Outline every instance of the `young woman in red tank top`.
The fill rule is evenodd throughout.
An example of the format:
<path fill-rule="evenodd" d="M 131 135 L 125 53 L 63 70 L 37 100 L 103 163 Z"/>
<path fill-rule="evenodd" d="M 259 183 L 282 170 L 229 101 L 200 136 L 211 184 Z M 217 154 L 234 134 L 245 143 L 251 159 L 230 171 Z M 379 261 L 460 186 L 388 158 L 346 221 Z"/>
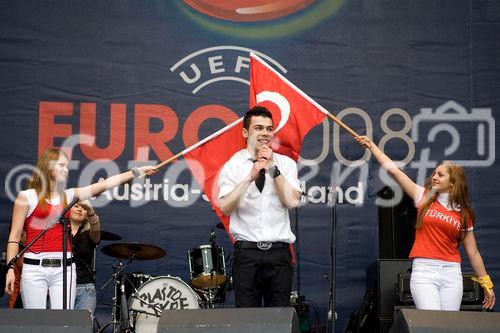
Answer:
<path fill-rule="evenodd" d="M 7 263 L 19 252 L 19 244 L 22 232 L 26 230 L 26 244 L 32 241 L 46 226 L 50 225 L 48 231 L 24 254 L 21 281 L 21 294 L 24 307 L 30 309 L 46 309 L 47 292 L 51 298 L 51 309 L 63 309 L 62 296 L 63 292 L 62 242 L 62 227 L 56 220 L 64 208 L 76 197 L 82 200 L 91 198 L 109 189 L 120 185 L 138 176 L 155 174 L 157 170 L 152 166 L 134 168 L 129 171 L 109 177 L 103 181 L 79 188 L 66 189 L 69 160 L 66 154 L 60 149 L 48 149 L 41 154 L 37 161 L 35 169 L 27 190 L 20 192 L 14 203 L 11 229 L 7 249 Z M 76 276 L 75 265 L 68 260 L 68 289 L 67 308 L 72 308 L 75 297 Z M 10 267 L 7 272 L 5 291 L 9 294 L 13 292 L 15 279 L 14 267 Z M 68 238 L 67 246 L 69 253 L 68 258 L 71 258 L 71 245 Z"/>

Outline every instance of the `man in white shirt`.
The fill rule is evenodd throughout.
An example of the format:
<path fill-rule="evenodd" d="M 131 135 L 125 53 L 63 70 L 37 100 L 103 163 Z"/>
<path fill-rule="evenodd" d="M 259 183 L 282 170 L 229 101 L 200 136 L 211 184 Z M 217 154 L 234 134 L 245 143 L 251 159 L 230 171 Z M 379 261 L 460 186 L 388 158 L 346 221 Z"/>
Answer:
<path fill-rule="evenodd" d="M 296 239 L 291 231 L 288 209 L 296 207 L 300 204 L 300 188 L 296 163 L 289 157 L 273 152 L 270 146 L 274 133 L 272 114 L 264 107 L 256 106 L 249 110 L 244 117 L 242 134 L 248 143 L 246 148 L 234 154 L 222 169 L 219 178 L 219 199 L 221 211 L 226 215 L 230 215 L 230 223 L 229 230 L 235 241 L 235 249 L 233 255 L 233 273 L 236 307 L 261 307 L 264 299 L 264 306 L 275 307 L 283 307 L 290 306 L 290 296 L 293 277 L 291 245 Z"/>

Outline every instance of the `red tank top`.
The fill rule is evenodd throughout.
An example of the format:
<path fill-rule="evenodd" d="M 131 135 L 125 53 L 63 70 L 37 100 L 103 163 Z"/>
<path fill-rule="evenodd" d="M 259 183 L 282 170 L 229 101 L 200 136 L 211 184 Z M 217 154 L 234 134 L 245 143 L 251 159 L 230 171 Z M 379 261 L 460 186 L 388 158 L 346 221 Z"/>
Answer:
<path fill-rule="evenodd" d="M 24 229 L 26 232 L 26 242 L 27 244 L 33 240 L 49 223 L 55 223 L 41 238 L 36 241 L 28 251 L 36 253 L 43 252 L 62 252 L 62 226 L 59 222 L 55 220 L 61 212 L 62 205 L 60 204 L 55 206 L 48 204 L 46 212 L 42 212 L 38 203 L 33 212 L 26 219 L 24 225 Z M 71 252 L 72 250 L 69 238 L 67 236 L 67 251 Z M 65 216 L 69 219 L 69 211 Z"/>

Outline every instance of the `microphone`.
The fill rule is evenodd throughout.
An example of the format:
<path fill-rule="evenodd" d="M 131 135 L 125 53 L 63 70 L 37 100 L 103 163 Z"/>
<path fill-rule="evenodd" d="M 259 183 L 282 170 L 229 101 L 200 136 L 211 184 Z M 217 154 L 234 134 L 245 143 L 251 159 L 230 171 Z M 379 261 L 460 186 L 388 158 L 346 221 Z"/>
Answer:
<path fill-rule="evenodd" d="M 259 174 L 260 172 L 260 175 L 264 176 L 266 171 L 265 168 L 261 168 L 263 169 L 260 169 Z M 267 159 L 263 157 L 262 158 L 267 161 Z"/>
<path fill-rule="evenodd" d="M 66 223 L 61 220 L 66 219 L 65 216 L 70 210 L 80 199 L 76 196 L 74 196 L 73 200 L 65 207 L 57 218 L 51 222 L 50 223 L 51 227 L 52 226 L 59 222 L 62 224 Z"/>
<path fill-rule="evenodd" d="M 80 200 L 77 196 L 74 196 L 73 200 L 67 205 L 61 213 L 60 216 L 65 216 L 70 209 Z"/>

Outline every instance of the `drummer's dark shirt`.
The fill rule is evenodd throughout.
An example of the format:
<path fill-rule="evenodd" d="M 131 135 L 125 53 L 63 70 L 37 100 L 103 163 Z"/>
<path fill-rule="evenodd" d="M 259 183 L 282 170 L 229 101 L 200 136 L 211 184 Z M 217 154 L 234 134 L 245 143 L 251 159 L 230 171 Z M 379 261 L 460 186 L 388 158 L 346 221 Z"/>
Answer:
<path fill-rule="evenodd" d="M 77 284 L 94 283 L 94 278 L 92 270 L 92 263 L 94 251 L 95 247 L 96 249 L 97 244 L 93 242 L 89 235 L 90 230 L 81 231 L 81 226 L 77 232 L 72 238 L 73 257 L 76 262 L 77 280 Z"/>

